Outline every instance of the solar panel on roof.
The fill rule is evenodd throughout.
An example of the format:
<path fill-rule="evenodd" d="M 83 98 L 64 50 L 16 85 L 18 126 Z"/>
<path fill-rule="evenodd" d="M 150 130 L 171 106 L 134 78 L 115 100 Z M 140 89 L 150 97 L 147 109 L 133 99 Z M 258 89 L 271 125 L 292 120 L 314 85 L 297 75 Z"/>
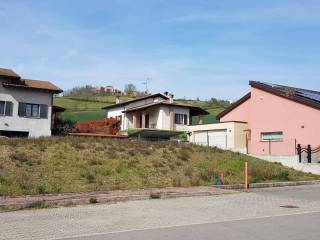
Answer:
<path fill-rule="evenodd" d="M 315 93 L 304 91 L 300 91 L 296 93 L 297 95 L 310 99 L 315 101 L 320 102 L 320 93 Z"/>
<path fill-rule="evenodd" d="M 261 82 L 262 84 L 272 87 L 272 88 L 281 87 L 280 85 L 268 83 L 266 82 Z"/>

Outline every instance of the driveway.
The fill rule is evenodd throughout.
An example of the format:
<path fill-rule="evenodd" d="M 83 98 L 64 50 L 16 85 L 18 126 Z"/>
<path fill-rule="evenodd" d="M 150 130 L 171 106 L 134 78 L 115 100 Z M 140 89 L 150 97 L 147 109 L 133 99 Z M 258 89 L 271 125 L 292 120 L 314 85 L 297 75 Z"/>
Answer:
<path fill-rule="evenodd" d="M 236 193 L 212 197 L 196 197 L 173 199 L 137 201 L 107 205 L 92 205 L 67 208 L 32 210 L 4 213 L 0 214 L 0 239 L 74 239 L 81 240 L 86 239 L 90 240 L 111 239 L 218 239 L 304 239 L 320 239 L 320 185 L 312 186 L 279 188 L 253 191 L 249 193 Z"/>

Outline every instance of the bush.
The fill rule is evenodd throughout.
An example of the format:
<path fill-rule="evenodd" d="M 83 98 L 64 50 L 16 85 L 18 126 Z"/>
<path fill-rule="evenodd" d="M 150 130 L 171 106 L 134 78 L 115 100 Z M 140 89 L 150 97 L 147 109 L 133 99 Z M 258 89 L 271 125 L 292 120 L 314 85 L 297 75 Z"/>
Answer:
<path fill-rule="evenodd" d="M 93 197 L 89 199 L 89 203 L 92 204 L 97 204 L 98 202 L 97 198 Z"/>
<path fill-rule="evenodd" d="M 282 181 L 288 181 L 289 179 L 289 172 L 287 171 L 282 171 L 275 177 L 278 179 Z"/>
<path fill-rule="evenodd" d="M 44 186 L 40 185 L 41 186 L 37 186 L 36 191 L 38 194 L 46 194 L 47 192 Z"/>
<path fill-rule="evenodd" d="M 65 119 L 57 118 L 56 120 L 55 118 L 54 126 L 52 130 L 52 134 L 55 135 L 62 135 L 68 133 L 73 132 L 75 131 L 74 124 L 75 126 L 75 122 L 71 120 L 67 119 Z"/>

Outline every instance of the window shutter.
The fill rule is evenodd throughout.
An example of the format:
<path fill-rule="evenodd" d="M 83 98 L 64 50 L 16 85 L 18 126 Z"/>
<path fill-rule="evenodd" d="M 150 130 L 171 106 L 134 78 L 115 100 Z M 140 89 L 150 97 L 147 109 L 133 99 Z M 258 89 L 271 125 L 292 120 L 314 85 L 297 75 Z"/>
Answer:
<path fill-rule="evenodd" d="M 188 118 L 188 115 L 184 115 L 184 125 L 188 125 L 188 120 L 187 122 Z"/>
<path fill-rule="evenodd" d="M 8 116 L 12 116 L 13 110 L 13 103 L 9 101 L 7 101 L 5 105 L 6 106 L 5 111 L 5 115 Z"/>
<path fill-rule="evenodd" d="M 48 106 L 44 104 L 41 104 L 40 107 L 40 118 L 47 119 L 48 117 Z"/>
<path fill-rule="evenodd" d="M 21 117 L 25 117 L 26 115 L 26 103 L 21 103 L 20 101 L 18 109 L 18 115 Z"/>

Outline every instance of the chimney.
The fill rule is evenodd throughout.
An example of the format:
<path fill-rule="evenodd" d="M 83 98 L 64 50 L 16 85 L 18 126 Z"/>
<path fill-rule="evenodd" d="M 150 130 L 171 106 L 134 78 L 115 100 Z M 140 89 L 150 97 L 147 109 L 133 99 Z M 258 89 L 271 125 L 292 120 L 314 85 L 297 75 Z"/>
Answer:
<path fill-rule="evenodd" d="M 117 95 L 116 98 L 116 104 L 119 104 L 120 102 L 120 96 Z"/>
<path fill-rule="evenodd" d="M 168 95 L 170 103 L 173 103 L 174 101 L 174 94 L 169 93 L 169 95 Z"/>
<path fill-rule="evenodd" d="M 165 94 L 164 95 L 168 97 L 169 98 L 169 102 L 172 103 L 173 103 L 174 95 L 167 91 L 163 93 Z"/>

